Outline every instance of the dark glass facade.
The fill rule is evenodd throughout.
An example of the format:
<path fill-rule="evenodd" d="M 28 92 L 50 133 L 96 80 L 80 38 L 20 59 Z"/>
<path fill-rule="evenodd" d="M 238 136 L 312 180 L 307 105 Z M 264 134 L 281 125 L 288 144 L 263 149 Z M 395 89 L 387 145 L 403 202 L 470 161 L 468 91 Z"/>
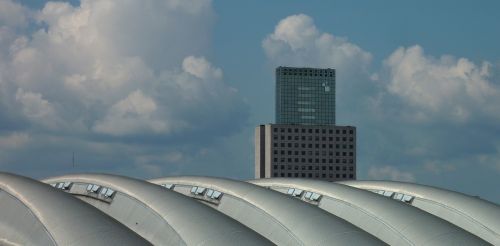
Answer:
<path fill-rule="evenodd" d="M 276 124 L 295 124 L 318 125 L 335 125 L 335 69 L 329 69 L 305 68 L 279 67 L 276 70 Z"/>

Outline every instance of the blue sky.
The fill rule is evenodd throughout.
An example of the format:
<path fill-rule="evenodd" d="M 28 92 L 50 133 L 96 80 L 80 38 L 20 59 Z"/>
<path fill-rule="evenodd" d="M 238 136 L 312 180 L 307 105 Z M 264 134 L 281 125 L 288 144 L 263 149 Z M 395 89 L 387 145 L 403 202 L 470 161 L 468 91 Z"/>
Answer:
<path fill-rule="evenodd" d="M 161 1 L 103 0 L 59 2 L 0 0 L 0 169 L 35 177 L 43 177 L 73 172 L 108 172 L 144 178 L 183 174 L 210 175 L 246 179 L 253 177 L 253 130 L 256 125 L 274 121 L 274 67 L 281 65 L 331 67 L 337 68 L 337 123 L 358 126 L 358 177 L 362 179 L 388 179 L 409 181 L 438 186 L 480 196 L 498 203 L 500 198 L 496 188 L 500 186 L 500 48 L 498 1 L 417 1 L 293 1 L 165 0 Z M 76 156 L 76 168 L 70 163 L 73 151 Z"/>

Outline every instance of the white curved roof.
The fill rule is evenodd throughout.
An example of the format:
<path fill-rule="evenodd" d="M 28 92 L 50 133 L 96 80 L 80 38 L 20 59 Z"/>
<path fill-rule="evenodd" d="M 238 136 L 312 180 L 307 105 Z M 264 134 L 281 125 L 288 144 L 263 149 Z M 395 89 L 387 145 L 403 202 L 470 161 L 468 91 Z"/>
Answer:
<path fill-rule="evenodd" d="M 0 173 L 0 190 L 4 194 L 0 200 L 0 223 L 4 227 L 0 232 L 0 244 L 27 245 L 127 245 L 150 245 L 146 240 L 105 214 L 84 203 L 66 194 L 38 181 L 8 173 Z M 17 205 L 15 207 L 8 208 L 7 204 Z"/>
<path fill-rule="evenodd" d="M 70 182 L 74 184 L 95 185 L 112 189 L 117 192 L 110 204 L 102 205 L 105 200 L 96 206 L 106 212 L 117 220 L 125 224 L 155 245 L 233 245 L 236 241 L 240 245 L 272 245 L 268 240 L 229 217 L 195 201 L 170 190 L 144 181 L 114 175 L 96 174 L 76 174 L 51 178 L 43 181 L 47 183 Z M 126 220 L 131 216 L 130 213 L 138 213 L 142 217 L 147 216 L 154 218 L 148 221 L 142 221 L 138 224 Z M 117 197 L 122 194 L 134 199 L 135 203 L 126 203 L 127 197 Z M 155 215 L 151 216 L 151 210 L 164 221 L 154 220 Z M 81 196 L 77 189 L 68 192 Z M 91 203 L 95 205 L 94 198 Z M 119 214 L 116 210 L 124 212 Z"/>
<path fill-rule="evenodd" d="M 301 179 L 274 178 L 272 179 L 261 179 L 248 181 L 254 184 L 288 193 L 292 196 L 307 201 L 304 197 L 307 192 L 319 194 L 323 197 L 318 207 L 340 217 L 374 235 L 390 245 L 455 245 L 459 244 L 476 245 L 487 244 L 483 240 L 448 222 L 423 211 L 400 202 L 366 191 L 339 184 L 315 180 Z"/>
<path fill-rule="evenodd" d="M 254 180 L 246 182 L 228 179 L 204 177 L 170 177 L 152 180 L 153 184 L 145 181 L 113 175 L 97 174 L 77 174 L 45 179 L 52 186 L 24 177 L 0 172 L 0 245 L 218 245 L 346 245 L 480 245 L 489 244 L 500 245 L 500 206 L 471 196 L 432 187 L 398 182 L 374 181 L 352 181 L 336 183 L 321 181 L 282 178 Z"/>
<path fill-rule="evenodd" d="M 224 194 L 219 205 L 214 207 L 220 211 L 227 214 L 279 245 L 380 245 L 384 243 L 361 229 L 331 214 L 310 205 L 274 191 L 244 182 L 220 178 L 198 177 L 171 177 L 151 180 L 149 181 L 156 184 L 174 184 L 176 189 L 181 185 L 192 187 L 201 187 L 216 190 Z"/>
<path fill-rule="evenodd" d="M 344 181 L 339 183 L 362 189 L 376 191 L 390 191 L 408 195 L 414 197 L 412 205 L 420 209 L 450 222 L 474 234 L 495 245 L 500 245 L 500 206 L 496 204 L 474 197 L 457 192 L 447 190 L 434 187 L 410 183 L 391 181 Z"/>

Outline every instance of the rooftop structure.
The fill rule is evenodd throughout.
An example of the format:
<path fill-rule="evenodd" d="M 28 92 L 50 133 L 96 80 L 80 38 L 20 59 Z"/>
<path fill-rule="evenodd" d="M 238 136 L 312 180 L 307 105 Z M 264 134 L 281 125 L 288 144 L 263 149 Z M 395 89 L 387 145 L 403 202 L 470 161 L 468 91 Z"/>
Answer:
<path fill-rule="evenodd" d="M 252 180 L 247 182 L 209 177 L 170 177 L 144 181 L 115 175 L 95 174 L 75 174 L 46 179 L 42 182 L 8 173 L 0 173 L 0 245 L 222 245 L 232 245 L 236 242 L 245 245 L 423 245 L 500 245 L 500 206 L 476 197 L 428 186 L 388 181 L 348 181 L 334 183 L 317 180 L 280 178 Z"/>

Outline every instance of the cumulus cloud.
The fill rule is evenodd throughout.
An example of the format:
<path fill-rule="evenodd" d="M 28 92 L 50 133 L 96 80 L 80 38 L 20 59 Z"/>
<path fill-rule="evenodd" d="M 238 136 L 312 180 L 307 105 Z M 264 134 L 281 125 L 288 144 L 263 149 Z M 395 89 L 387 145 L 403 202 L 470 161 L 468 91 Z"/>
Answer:
<path fill-rule="evenodd" d="M 0 0 L 0 25 L 4 27 L 19 27 L 26 26 L 28 23 L 29 10 L 22 6 L 16 3 L 11 0 Z"/>
<path fill-rule="evenodd" d="M 163 133 L 168 130 L 166 123 L 160 120 L 153 119 L 154 116 L 157 110 L 157 105 L 153 99 L 144 95 L 139 89 L 130 94 L 124 99 L 113 105 L 109 110 L 105 118 L 101 121 L 99 121 L 95 124 L 93 129 L 98 132 L 113 135 L 118 135 L 137 134 L 150 132 L 157 133 Z"/>
<path fill-rule="evenodd" d="M 21 106 L 21 112 L 31 121 L 35 124 L 41 124 L 48 128 L 54 128 L 58 126 L 56 121 L 57 117 L 56 112 L 52 104 L 48 101 L 42 98 L 42 96 L 40 93 L 26 92 L 22 89 L 20 87 L 15 94 L 15 99 Z"/>
<path fill-rule="evenodd" d="M 26 133 L 18 132 L 14 132 L 4 136 L 0 136 L 0 148 L 4 150 L 7 149 L 16 149 L 22 147 L 30 142 L 31 137 Z"/>
<path fill-rule="evenodd" d="M 415 178 L 413 174 L 409 172 L 401 171 L 395 167 L 393 166 L 379 166 L 381 167 L 371 166 L 368 172 L 368 176 L 370 179 L 381 180 L 392 180 L 396 181 L 415 182 Z"/>
<path fill-rule="evenodd" d="M 389 93 L 398 97 L 409 106 L 411 111 L 415 112 L 415 119 L 422 120 L 432 120 L 432 118 L 445 119 L 451 119 L 455 121 L 462 122 L 469 120 L 473 115 L 482 114 L 498 119 L 499 111 L 494 105 L 498 105 L 500 96 L 499 88 L 490 81 L 491 73 L 491 65 L 487 62 L 478 65 L 465 58 L 457 58 L 447 55 L 441 56 L 439 59 L 425 54 L 420 46 L 416 45 L 408 48 L 399 48 L 386 59 L 384 63 L 390 74 L 386 88 Z"/>
<path fill-rule="evenodd" d="M 360 72 L 365 70 L 371 61 L 372 57 L 370 53 L 363 50 L 358 46 L 348 41 L 347 38 L 337 37 L 329 33 L 321 32 L 316 26 L 312 18 L 304 14 L 298 14 L 289 16 L 281 20 L 275 28 L 274 32 L 268 35 L 262 43 L 262 45 L 267 56 L 274 65 L 302 66 L 315 67 L 330 67 L 335 68 L 344 73 Z"/>
<path fill-rule="evenodd" d="M 30 132 L 31 151 L 57 154 L 71 145 L 78 145 L 79 151 L 90 156 L 96 155 L 95 163 L 107 162 L 113 158 L 128 164 L 129 169 L 135 166 L 123 156 L 115 156 L 123 149 L 132 155 L 155 155 L 169 151 L 169 143 L 174 142 L 185 147 L 190 153 L 189 142 L 195 153 L 199 147 L 235 133 L 245 124 L 248 117 L 248 107 L 237 90 L 224 81 L 222 69 L 211 63 L 205 55 L 210 48 L 212 27 L 215 19 L 211 0 L 143 0 L 82 0 L 76 6 L 66 2 L 48 1 L 42 9 L 29 9 L 12 0 L 0 0 L 0 125 L 9 127 L 2 129 L 2 145 L 6 146 Z M 28 163 L 22 151 L 4 156 L 13 163 Z M 101 143 L 107 143 L 106 151 L 111 157 L 104 158 Z M 155 165 L 162 167 L 161 163 L 176 162 L 171 158 L 165 158 Z M 130 140 L 135 144 L 134 152 L 126 147 Z M 160 142 L 163 149 L 157 148 Z"/>
<path fill-rule="evenodd" d="M 203 51 L 209 43 L 208 36 L 213 16 L 211 1 L 178 1 L 174 0 L 160 1 L 148 0 L 139 2 L 131 1 L 100 0 L 96 1 L 82 1 L 78 7 L 65 2 L 49 2 L 32 16 L 22 15 L 25 19 L 41 25 L 39 29 L 30 33 L 21 32 L 9 45 L 6 57 L 0 58 L 2 78 L 0 88 L 7 97 L 5 104 L 16 105 L 20 108 L 21 117 L 35 125 L 43 125 L 46 129 L 64 126 L 61 130 L 83 134 L 100 134 L 114 136 L 161 134 L 167 137 L 169 133 L 185 130 L 206 130 L 233 117 L 245 118 L 246 106 L 237 94 L 237 90 L 227 85 L 222 79 L 222 70 L 214 66 L 204 57 L 193 55 Z M 1 2 L 21 14 L 24 7 L 6 0 Z M 12 20 L 6 24 L 17 25 L 21 20 Z M 10 20 L 15 17 L 4 16 Z"/>

